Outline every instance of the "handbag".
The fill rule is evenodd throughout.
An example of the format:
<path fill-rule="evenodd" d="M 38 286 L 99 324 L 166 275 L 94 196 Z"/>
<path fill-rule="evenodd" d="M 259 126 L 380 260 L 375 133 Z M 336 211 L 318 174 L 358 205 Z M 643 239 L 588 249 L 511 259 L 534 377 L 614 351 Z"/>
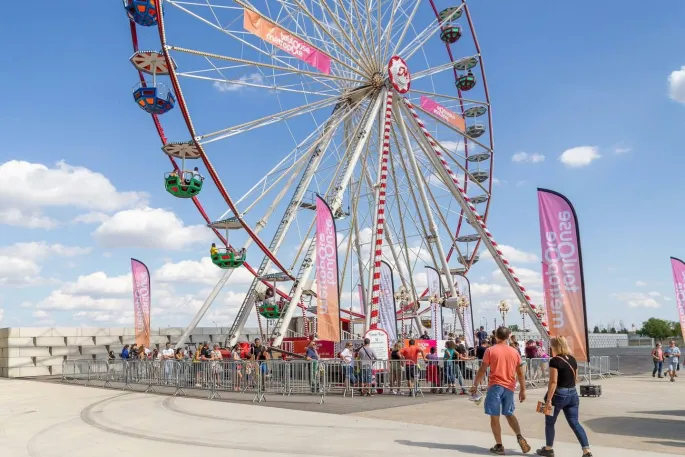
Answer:
<path fill-rule="evenodd" d="M 552 415 L 554 411 L 554 407 L 546 407 L 548 398 L 548 394 L 546 392 L 543 398 L 544 401 L 539 401 L 536 408 L 536 412 L 543 413 L 546 415 Z M 571 370 L 573 374 L 574 383 L 577 378 L 577 374 L 576 371 L 567 360 L 561 357 L 556 356 L 552 359 L 557 358 L 561 360 L 566 363 Z"/>

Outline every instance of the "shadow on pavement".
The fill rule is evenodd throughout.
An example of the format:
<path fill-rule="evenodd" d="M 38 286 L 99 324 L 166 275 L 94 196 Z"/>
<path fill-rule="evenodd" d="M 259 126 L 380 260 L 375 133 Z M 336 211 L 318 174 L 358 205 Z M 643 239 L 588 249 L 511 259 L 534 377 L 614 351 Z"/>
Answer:
<path fill-rule="evenodd" d="M 457 451 L 467 454 L 478 454 L 491 455 L 489 452 L 489 448 L 465 444 L 450 444 L 440 443 L 418 442 L 407 440 L 396 440 L 396 443 L 407 446 L 446 450 Z M 507 455 L 527 455 L 507 449 Z"/>
<path fill-rule="evenodd" d="M 633 413 L 640 414 L 660 415 L 669 416 L 674 416 L 685 417 L 685 410 L 666 410 L 664 411 L 636 411 Z"/>
<path fill-rule="evenodd" d="M 651 444 L 662 445 L 660 446 L 680 447 L 685 447 L 685 442 L 671 441 L 645 441 L 645 443 Z"/>
<path fill-rule="evenodd" d="M 587 420 L 583 423 L 595 433 L 603 433 L 622 436 L 638 437 L 671 440 L 675 437 L 681 436 L 685 421 L 670 419 L 648 419 L 641 417 L 605 417 Z"/>

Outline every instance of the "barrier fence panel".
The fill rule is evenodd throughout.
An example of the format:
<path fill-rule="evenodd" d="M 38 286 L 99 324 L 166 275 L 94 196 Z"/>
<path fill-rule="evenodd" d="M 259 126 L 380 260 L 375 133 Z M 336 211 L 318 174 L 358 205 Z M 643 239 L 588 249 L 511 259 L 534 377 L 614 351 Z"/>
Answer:
<path fill-rule="evenodd" d="M 196 362 L 185 360 L 64 360 L 61 382 L 65 382 L 131 390 L 143 388 L 145 392 L 155 392 L 159 389 L 174 395 L 186 395 L 192 390 L 206 392 L 210 399 L 239 394 L 253 395 L 253 402 L 264 402 L 269 396 L 312 395 L 320 404 L 324 403 L 326 395 L 338 395 L 351 398 L 361 394 L 383 394 L 421 396 L 428 394 L 467 394 L 481 366 L 481 360 L 419 360 L 416 365 L 403 360 L 371 361 L 354 360 L 349 363 L 339 359 L 313 361 L 297 360 L 292 361 L 276 360 L 261 361 L 245 360 L 221 360 Z M 545 388 L 549 379 L 549 359 L 524 359 L 525 385 L 531 388 Z M 589 363 L 579 363 L 578 372 L 584 380 L 609 377 L 619 371 L 612 369 L 612 358 L 608 356 L 593 356 Z M 488 382 L 487 370 L 478 389 L 485 390 Z M 620 360 L 616 357 L 616 369 Z"/>

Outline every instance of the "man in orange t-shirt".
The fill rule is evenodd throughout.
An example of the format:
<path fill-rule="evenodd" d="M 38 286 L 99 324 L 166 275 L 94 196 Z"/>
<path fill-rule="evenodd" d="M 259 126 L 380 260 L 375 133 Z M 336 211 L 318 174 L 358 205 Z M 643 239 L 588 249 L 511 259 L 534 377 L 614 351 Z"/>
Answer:
<path fill-rule="evenodd" d="M 414 382 L 416 369 L 416 365 L 418 362 L 419 353 L 424 361 L 425 359 L 425 353 L 421 348 L 417 346 L 414 339 L 409 339 L 409 346 L 404 348 L 400 352 L 400 357 L 406 360 L 405 370 L 406 376 L 410 390 L 410 396 L 415 396 L 414 386 Z"/>
<path fill-rule="evenodd" d="M 515 433 L 521 450 L 525 453 L 529 452 L 531 448 L 521 433 L 519 422 L 514 415 L 515 407 L 514 395 L 516 387 L 516 380 L 517 376 L 520 387 L 519 396 L 520 403 L 526 400 L 524 368 L 519 351 L 509 346 L 508 342 L 511 332 L 509 328 L 499 327 L 495 334 L 497 343 L 486 350 L 481 366 L 475 378 L 471 393 L 475 394 L 489 367 L 489 381 L 485 404 L 485 413 L 490 416 L 491 428 L 497 444 L 489 451 L 496 455 L 505 455 L 505 450 L 502 444 L 502 434 L 500 422 L 500 415 L 504 415 L 509 425 Z"/>

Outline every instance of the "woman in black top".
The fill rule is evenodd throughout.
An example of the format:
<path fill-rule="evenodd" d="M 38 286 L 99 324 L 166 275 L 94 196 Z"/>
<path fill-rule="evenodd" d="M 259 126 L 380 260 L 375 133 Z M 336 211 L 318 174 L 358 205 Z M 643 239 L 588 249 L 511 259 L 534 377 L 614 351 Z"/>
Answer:
<path fill-rule="evenodd" d="M 545 411 L 553 411 L 553 413 L 545 416 L 545 424 L 546 446 L 536 451 L 539 456 L 554 457 L 553 443 L 555 436 L 555 424 L 559 414 L 563 412 L 568 423 L 575 434 L 582 448 L 584 457 L 592 457 L 589 442 L 585 431 L 579 422 L 579 398 L 576 388 L 577 371 L 578 365 L 570 350 L 567 340 L 563 337 L 555 337 L 550 340 L 553 357 L 549 361 L 550 376 L 548 391 L 545 397 L 546 402 Z"/>

